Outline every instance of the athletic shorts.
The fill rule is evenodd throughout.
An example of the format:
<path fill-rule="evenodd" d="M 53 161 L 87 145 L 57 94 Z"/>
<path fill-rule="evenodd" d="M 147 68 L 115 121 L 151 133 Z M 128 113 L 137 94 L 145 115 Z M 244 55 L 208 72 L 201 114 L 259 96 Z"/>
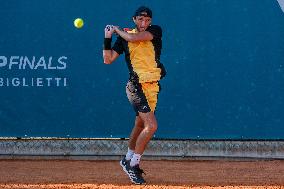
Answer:
<path fill-rule="evenodd" d="M 126 93 L 128 98 L 136 113 L 136 115 L 139 115 L 139 112 L 145 113 L 150 112 L 155 112 L 157 102 L 158 98 L 158 94 L 160 90 L 160 86 L 158 82 L 154 82 L 138 83 L 137 81 L 133 80 L 130 79 L 127 84 L 126 89 Z"/>

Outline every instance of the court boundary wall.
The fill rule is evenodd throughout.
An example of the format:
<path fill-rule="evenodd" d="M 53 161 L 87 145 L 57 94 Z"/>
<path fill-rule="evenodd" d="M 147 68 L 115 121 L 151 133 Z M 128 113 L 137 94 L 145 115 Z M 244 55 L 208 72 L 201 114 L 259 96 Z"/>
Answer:
<path fill-rule="evenodd" d="M 84 159 L 89 160 L 93 159 L 102 160 L 108 159 L 108 160 L 121 158 L 127 151 L 127 139 L 109 139 L 77 138 L 73 139 L 67 138 L 0 138 L 0 158 L 36 158 L 34 157 L 43 158 Z M 284 140 L 177 140 L 155 139 L 150 142 L 144 154 L 144 157 L 150 159 L 177 159 L 200 158 L 252 158 L 275 159 L 284 159 Z"/>

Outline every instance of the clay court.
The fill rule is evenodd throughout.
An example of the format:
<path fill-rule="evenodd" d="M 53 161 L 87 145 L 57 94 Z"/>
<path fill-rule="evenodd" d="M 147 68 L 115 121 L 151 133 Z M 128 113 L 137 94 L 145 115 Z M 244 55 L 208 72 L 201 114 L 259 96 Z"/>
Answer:
<path fill-rule="evenodd" d="M 76 189 L 111 188 L 170 188 L 176 189 L 187 188 L 280 188 L 284 188 L 284 161 L 280 160 L 206 160 L 163 161 L 151 160 L 143 161 L 141 166 L 146 173 L 145 178 L 148 184 L 144 186 L 136 186 L 131 184 L 127 177 L 121 169 L 117 161 L 100 161 L 78 160 L 13 160 L 0 160 L 0 189 L 25 189 L 29 188 L 36 189 L 55 189 L 53 188 Z"/>

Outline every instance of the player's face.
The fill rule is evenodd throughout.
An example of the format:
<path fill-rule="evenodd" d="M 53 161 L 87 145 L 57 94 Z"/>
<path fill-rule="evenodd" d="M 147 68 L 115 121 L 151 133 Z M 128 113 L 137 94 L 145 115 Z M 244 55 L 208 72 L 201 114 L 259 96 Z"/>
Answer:
<path fill-rule="evenodd" d="M 151 23 L 151 19 L 150 17 L 140 16 L 136 16 L 133 20 L 136 25 L 137 28 L 139 32 L 145 31 L 150 25 Z"/>

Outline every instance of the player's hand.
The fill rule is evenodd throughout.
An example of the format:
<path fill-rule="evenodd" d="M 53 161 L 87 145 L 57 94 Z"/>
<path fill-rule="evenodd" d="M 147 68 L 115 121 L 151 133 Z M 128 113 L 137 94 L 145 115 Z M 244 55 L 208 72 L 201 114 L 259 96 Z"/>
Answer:
<path fill-rule="evenodd" d="M 111 38 L 113 33 L 114 33 L 114 27 L 111 25 L 106 25 L 105 30 L 105 38 Z"/>
<path fill-rule="evenodd" d="M 118 30 L 119 31 L 120 30 L 119 26 L 113 26 L 114 31 L 116 34 Z"/>

